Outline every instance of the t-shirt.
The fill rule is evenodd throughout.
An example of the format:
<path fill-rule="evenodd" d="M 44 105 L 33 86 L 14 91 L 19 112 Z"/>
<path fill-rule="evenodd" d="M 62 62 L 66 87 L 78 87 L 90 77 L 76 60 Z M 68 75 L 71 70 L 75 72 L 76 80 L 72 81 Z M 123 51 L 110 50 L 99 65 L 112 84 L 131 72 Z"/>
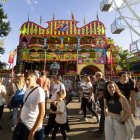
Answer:
<path fill-rule="evenodd" d="M 4 105 L 3 104 L 3 100 L 2 93 L 6 93 L 6 90 L 4 85 L 0 85 L 0 106 Z"/>
<path fill-rule="evenodd" d="M 92 83 L 90 82 L 81 82 L 80 86 L 82 90 L 83 96 L 84 98 L 88 98 L 89 97 L 90 89 L 91 87 L 92 89 Z"/>
<path fill-rule="evenodd" d="M 62 101 L 58 101 L 57 106 L 57 111 L 59 111 L 63 113 L 61 114 L 56 114 L 56 116 L 55 121 L 60 124 L 65 124 L 67 122 L 67 118 L 66 107 L 65 103 L 62 99 Z"/>
<path fill-rule="evenodd" d="M 97 82 L 96 89 L 97 87 L 97 92 L 102 91 L 106 90 L 105 89 L 106 80 L 105 79 L 101 79 L 101 80 Z"/>
<path fill-rule="evenodd" d="M 123 83 L 117 82 L 116 83 L 122 93 L 127 99 L 128 101 L 130 97 L 130 91 L 134 90 L 134 87 L 129 83 L 121 84 Z"/>
<path fill-rule="evenodd" d="M 65 87 L 63 83 L 57 83 L 59 84 L 55 83 L 53 87 L 51 92 L 52 92 L 51 102 L 54 102 L 56 100 L 57 92 L 60 92 L 58 91 L 62 90 L 66 91 Z"/>
<path fill-rule="evenodd" d="M 47 78 L 43 76 L 41 78 L 40 76 L 37 80 L 37 84 L 41 87 L 42 87 L 44 91 L 48 91 L 50 87 L 50 80 Z"/>
<path fill-rule="evenodd" d="M 135 114 L 136 116 L 140 116 L 140 92 L 135 92 L 134 96 L 135 104 Z"/>
<path fill-rule="evenodd" d="M 29 94 L 32 89 L 31 88 L 27 88 L 24 98 L 25 101 L 26 97 L 28 96 L 28 98 L 27 99 L 24 103 L 23 108 L 22 106 L 21 117 L 22 122 L 26 125 L 29 130 L 31 130 L 33 127 L 35 123 L 38 116 L 39 112 L 38 104 L 44 102 L 45 104 L 45 94 L 44 90 L 40 87 L 39 87 L 33 91 L 29 96 L 28 95 Z M 37 130 L 37 131 L 41 129 L 42 129 L 42 121 L 38 129 Z"/>

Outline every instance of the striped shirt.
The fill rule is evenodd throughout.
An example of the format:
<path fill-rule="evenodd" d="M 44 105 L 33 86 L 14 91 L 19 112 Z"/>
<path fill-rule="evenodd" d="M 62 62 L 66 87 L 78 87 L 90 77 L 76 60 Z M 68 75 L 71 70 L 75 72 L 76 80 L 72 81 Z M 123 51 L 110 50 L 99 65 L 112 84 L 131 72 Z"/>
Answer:
<path fill-rule="evenodd" d="M 82 90 L 83 94 L 83 95 L 84 98 L 88 98 L 89 97 L 90 89 L 91 87 L 92 89 L 92 85 L 91 82 L 81 82 L 80 86 Z"/>

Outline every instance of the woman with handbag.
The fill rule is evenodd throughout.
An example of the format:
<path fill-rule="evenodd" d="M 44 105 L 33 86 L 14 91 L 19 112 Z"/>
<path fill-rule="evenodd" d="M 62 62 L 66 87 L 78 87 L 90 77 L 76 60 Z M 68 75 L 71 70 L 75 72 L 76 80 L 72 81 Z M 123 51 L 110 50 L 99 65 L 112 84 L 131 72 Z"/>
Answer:
<path fill-rule="evenodd" d="M 125 127 L 125 123 L 131 115 L 131 111 L 126 98 L 124 97 L 118 87 L 114 82 L 111 81 L 106 83 L 104 97 L 104 103 L 105 121 L 105 139 L 108 140 L 131 140 L 128 137 L 128 135 Z M 122 110 L 127 113 L 125 113 L 122 117 L 121 114 Z"/>

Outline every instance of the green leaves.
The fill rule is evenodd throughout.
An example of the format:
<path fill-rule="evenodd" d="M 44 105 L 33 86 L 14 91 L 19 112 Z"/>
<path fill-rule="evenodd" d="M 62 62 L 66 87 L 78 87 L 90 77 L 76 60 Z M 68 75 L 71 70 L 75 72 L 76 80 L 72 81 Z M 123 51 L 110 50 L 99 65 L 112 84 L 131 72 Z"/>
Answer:
<path fill-rule="evenodd" d="M 128 56 L 131 56 L 131 53 L 127 50 L 123 50 L 122 47 L 120 47 L 119 52 L 120 59 L 121 58 L 119 63 L 123 70 L 129 70 L 129 64 L 128 66 L 127 60 Z"/>
<path fill-rule="evenodd" d="M 10 24 L 7 19 L 7 15 L 5 14 L 4 13 L 1 3 L 0 6 L 0 37 L 4 37 L 7 36 L 11 29 L 10 26 Z"/>
<path fill-rule="evenodd" d="M 7 36 L 11 29 L 10 26 L 10 22 L 8 22 L 7 17 L 7 16 L 4 12 L 2 5 L 0 3 L 0 38 L 2 38 L 6 36 Z M 0 60 L 0 69 L 4 69 L 4 68 L 7 64 L 5 62 L 1 62 Z M 5 52 L 4 48 L 0 48 L 0 55 L 5 53 Z M 2 0 L 2 2 L 7 2 L 7 0 Z"/>
<path fill-rule="evenodd" d="M 9 0 L 2 0 L 2 2 L 7 2 Z"/>

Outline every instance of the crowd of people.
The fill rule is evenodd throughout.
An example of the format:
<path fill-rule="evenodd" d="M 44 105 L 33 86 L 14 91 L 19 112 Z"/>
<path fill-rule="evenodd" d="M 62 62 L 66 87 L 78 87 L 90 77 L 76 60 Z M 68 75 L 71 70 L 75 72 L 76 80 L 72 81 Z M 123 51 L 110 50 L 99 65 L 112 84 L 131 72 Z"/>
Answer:
<path fill-rule="evenodd" d="M 39 77 L 36 72 L 31 72 L 27 75 L 23 73 L 15 74 L 15 76 L 10 79 L 8 86 L 4 83 L 4 78 L 0 77 L 0 121 L 1 121 L 5 103 L 6 103 L 8 108 L 12 111 L 12 119 L 13 121 L 11 130 L 13 134 L 12 140 L 42 140 L 50 135 L 52 140 L 56 140 L 56 135 L 59 129 L 63 137 L 63 140 L 68 140 L 67 131 L 70 131 L 70 125 L 68 121 L 67 109 L 67 105 L 71 100 L 67 97 L 69 96 L 66 88 L 60 75 L 55 75 L 50 79 L 47 77 L 45 72 L 40 72 Z M 99 129 L 95 132 L 98 137 L 105 135 L 105 140 L 133 140 L 134 136 L 134 130 L 130 137 L 126 129 L 125 124 L 130 117 L 140 120 L 140 80 L 133 78 L 129 72 L 121 72 L 118 74 L 119 78 L 117 82 L 112 80 L 107 81 L 104 76 L 100 71 L 96 71 L 95 75 L 89 75 L 77 76 L 75 80 L 76 86 L 76 92 L 81 106 L 79 109 L 79 113 L 83 115 L 83 120 L 88 122 L 87 113 L 87 109 L 92 113 L 92 117 L 96 118 L 97 123 L 99 123 Z M 48 118 L 47 125 L 43 128 L 43 120 L 46 116 Z M 48 108 L 48 98 L 50 101 L 50 108 Z M 0 132 L 3 129 L 0 122 Z M 124 111 L 126 115 L 122 115 L 122 111 Z M 49 110 L 49 112 L 46 111 Z"/>

